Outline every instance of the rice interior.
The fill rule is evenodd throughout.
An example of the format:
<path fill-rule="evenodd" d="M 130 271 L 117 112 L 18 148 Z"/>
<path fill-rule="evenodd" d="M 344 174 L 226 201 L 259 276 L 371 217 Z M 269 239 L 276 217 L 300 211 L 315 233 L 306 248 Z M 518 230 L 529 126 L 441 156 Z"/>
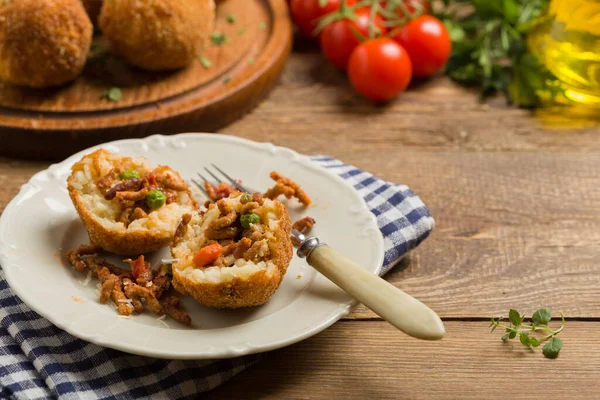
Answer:
<path fill-rule="evenodd" d="M 213 266 L 198 268 L 193 262 L 193 257 L 204 245 L 207 241 L 205 232 L 210 222 L 219 217 L 220 213 L 217 207 L 211 207 L 204 216 L 195 213 L 188 226 L 187 232 L 182 242 L 172 249 L 173 258 L 179 260 L 172 266 L 182 275 L 197 282 L 216 283 L 230 281 L 236 278 L 246 279 L 257 272 L 265 270 L 267 275 L 270 276 L 277 272 L 277 267 L 270 259 L 255 262 L 241 258 L 232 260 L 234 264 L 225 267 Z M 279 223 L 273 200 L 265 199 L 262 207 L 261 218 L 261 223 L 267 243 L 271 243 L 275 238 L 274 231 L 278 229 Z M 233 209 L 239 212 L 242 207 L 241 196 L 224 199 Z M 251 224 L 249 229 L 261 229 L 257 225 Z M 269 250 L 265 247 L 264 252 Z"/>

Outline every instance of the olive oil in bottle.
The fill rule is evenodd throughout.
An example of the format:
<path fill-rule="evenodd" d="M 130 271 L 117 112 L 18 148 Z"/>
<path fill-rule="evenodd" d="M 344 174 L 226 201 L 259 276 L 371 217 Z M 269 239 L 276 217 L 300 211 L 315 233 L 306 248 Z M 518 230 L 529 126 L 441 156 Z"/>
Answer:
<path fill-rule="evenodd" d="M 600 108 L 600 0 L 552 0 L 547 15 L 530 32 L 528 36 L 528 46 L 532 52 L 538 56 L 546 67 L 561 81 L 565 96 L 569 102 Z"/>

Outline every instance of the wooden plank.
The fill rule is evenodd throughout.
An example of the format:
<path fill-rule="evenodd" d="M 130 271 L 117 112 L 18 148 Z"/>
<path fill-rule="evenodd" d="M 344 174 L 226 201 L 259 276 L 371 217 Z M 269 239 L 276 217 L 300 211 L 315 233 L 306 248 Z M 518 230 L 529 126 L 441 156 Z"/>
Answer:
<path fill-rule="evenodd" d="M 442 76 L 415 84 L 395 102 L 385 106 L 375 105 L 356 94 L 348 83 L 346 75 L 329 65 L 314 47 L 301 48 L 307 44 L 297 41 L 295 50 L 286 67 L 281 83 L 254 113 L 224 129 L 222 131 L 250 138 L 272 141 L 310 154 L 333 153 L 340 157 L 361 161 L 364 150 L 387 153 L 406 151 L 439 150 L 484 152 L 535 151 L 561 152 L 566 151 L 591 152 L 600 150 L 598 120 L 595 128 L 579 117 L 569 122 L 564 109 L 553 113 L 562 127 L 567 121 L 572 128 L 550 129 L 548 125 L 533 117 L 529 111 L 507 106 L 502 97 L 481 104 L 475 90 L 462 88 Z"/>
<path fill-rule="evenodd" d="M 557 360 L 543 358 L 540 348 L 531 353 L 519 343 L 503 343 L 500 339 L 501 333 L 488 334 L 487 322 L 447 322 L 448 337 L 439 342 L 425 342 L 406 337 L 385 322 L 343 321 L 314 337 L 298 344 L 270 353 L 259 363 L 208 395 L 208 399 L 234 398 L 297 399 L 436 399 L 521 399 L 525 400 L 541 398 L 590 399 L 598 398 L 597 389 L 600 373 L 600 338 L 596 333 L 600 328 L 600 322 L 568 322 L 562 335 L 564 347 Z"/>
<path fill-rule="evenodd" d="M 471 91 L 461 88 L 442 78 L 426 82 L 387 107 L 374 107 L 352 94 L 344 76 L 327 65 L 317 53 L 297 48 L 278 87 L 259 109 L 223 131 L 258 141 L 271 141 L 307 154 L 328 153 L 391 181 L 408 184 L 430 207 L 438 225 L 434 233 L 410 258 L 410 262 L 388 275 L 387 279 L 429 304 L 444 317 L 489 317 L 505 312 L 510 307 L 518 307 L 528 312 L 542 305 L 565 312 L 569 317 L 600 317 L 600 301 L 596 295 L 600 280 L 597 245 L 600 241 L 600 145 L 598 128 L 583 128 L 564 131 L 547 130 L 526 111 L 505 107 L 502 98 L 482 106 Z M 0 212 L 32 174 L 48 164 L 0 160 Z M 376 318 L 367 310 L 360 306 L 350 318 Z"/>
<path fill-rule="evenodd" d="M 596 293 L 600 283 L 600 265 L 597 261 L 600 238 L 600 176 L 596 172 L 600 166 L 600 155 L 593 153 L 540 153 L 404 152 L 381 158 L 369 150 L 363 155 L 365 168 L 393 181 L 405 183 L 412 187 L 430 207 L 437 222 L 436 230 L 424 244 L 411 255 L 410 262 L 389 274 L 387 279 L 428 304 L 444 317 L 489 317 L 503 313 L 511 307 L 519 308 L 528 313 L 541 306 L 550 307 L 571 317 L 600 317 L 600 299 Z M 0 162 L 0 169 L 7 172 L 0 174 L 0 208 L 4 206 L 40 164 Z M 350 318 L 376 318 L 374 314 L 360 306 Z"/>
<path fill-rule="evenodd" d="M 0 157 L 0 215 L 6 206 L 15 195 L 19 192 L 21 185 L 25 184 L 35 173 L 48 167 L 48 163 L 23 161 L 5 158 Z"/>
<path fill-rule="evenodd" d="M 129 68 L 118 57 L 101 57 L 88 63 L 84 71 L 71 85 L 51 90 L 33 91 L 0 84 L 0 155 L 17 156 L 33 159 L 59 159 L 80 150 L 105 141 L 148 136 L 157 133 L 175 133 L 199 130 L 212 131 L 237 119 L 256 106 L 271 90 L 279 80 L 292 46 L 292 25 L 288 15 L 288 6 L 284 0 L 229 0 L 218 3 L 216 29 L 231 39 L 220 46 L 208 45 L 202 52 L 213 64 L 208 69 L 195 60 L 189 67 L 170 73 L 151 73 Z M 122 87 L 124 97 L 116 103 L 101 98 L 104 91 L 113 86 Z M 234 24 L 228 23 L 225 16 L 234 12 L 238 17 Z"/>
<path fill-rule="evenodd" d="M 598 252 L 600 235 L 600 155 L 592 153 L 485 153 L 425 152 L 415 153 L 403 152 L 394 160 L 383 160 L 379 167 L 382 174 L 393 181 L 406 183 L 415 190 L 430 207 L 437 223 L 434 233 L 411 257 L 411 262 L 401 270 L 394 271 L 386 278 L 430 305 L 444 317 L 490 317 L 515 307 L 531 312 L 544 304 L 571 317 L 600 317 L 600 300 L 597 295 L 600 284 L 600 268 Z M 362 307 L 352 316 L 362 318 L 374 316 Z"/>
<path fill-rule="evenodd" d="M 209 2 L 200 2 L 194 11 L 195 15 L 202 15 L 202 20 L 195 24 L 195 28 L 202 39 L 202 45 L 199 49 L 200 54 L 212 62 L 211 68 L 205 68 L 195 57 L 187 67 L 172 71 L 148 71 L 128 65 L 123 58 L 111 52 L 109 42 L 106 37 L 99 32 L 93 37 L 92 49 L 98 49 L 91 53 L 83 71 L 73 82 L 62 87 L 33 91 L 23 87 L 0 83 L 0 105 L 7 108 L 37 112 L 58 112 L 65 113 L 63 117 L 82 118 L 82 114 L 69 113 L 93 112 L 122 109 L 158 102 L 222 79 L 222 76 L 241 62 L 241 58 L 248 55 L 253 47 L 259 49 L 268 36 L 256 26 L 261 20 L 270 23 L 268 10 L 262 0 L 228 0 L 213 11 Z M 209 34 L 213 29 L 226 35 L 230 38 L 237 38 L 222 46 L 214 46 L 209 39 Z M 103 97 L 103 92 L 113 86 L 121 87 L 124 96 L 117 102 L 106 101 Z M 238 18 L 235 25 L 227 22 L 226 16 L 233 11 L 237 11 Z M 236 31 L 243 28 L 248 31 L 243 35 L 236 35 Z M 24 113 L 27 117 L 32 118 L 31 114 Z"/>

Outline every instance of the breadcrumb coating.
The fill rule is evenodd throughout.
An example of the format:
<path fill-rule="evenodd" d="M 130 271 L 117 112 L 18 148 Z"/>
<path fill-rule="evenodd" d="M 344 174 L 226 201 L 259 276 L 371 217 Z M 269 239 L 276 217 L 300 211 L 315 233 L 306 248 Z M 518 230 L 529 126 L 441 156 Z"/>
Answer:
<path fill-rule="evenodd" d="M 37 88 L 42 88 L 62 85 L 76 78 L 84 68 L 91 43 L 93 27 L 80 0 L 9 0 L 0 4 L 0 79 L 12 84 Z"/>
<path fill-rule="evenodd" d="M 105 1 L 99 18 L 100 29 L 109 40 L 113 50 L 133 66 L 153 71 L 178 69 L 189 65 L 207 43 L 214 24 L 215 10 L 214 0 L 121 0 L 117 1 Z"/>

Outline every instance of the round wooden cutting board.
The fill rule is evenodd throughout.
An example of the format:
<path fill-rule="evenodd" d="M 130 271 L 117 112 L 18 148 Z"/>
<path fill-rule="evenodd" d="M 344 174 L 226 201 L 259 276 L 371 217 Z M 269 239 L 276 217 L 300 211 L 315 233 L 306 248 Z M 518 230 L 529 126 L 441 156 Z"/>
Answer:
<path fill-rule="evenodd" d="M 217 17 L 215 31 L 226 36 L 225 43 L 216 44 L 212 41 L 194 63 L 185 69 L 169 73 L 148 72 L 130 67 L 117 57 L 110 54 L 107 44 L 102 36 L 95 37 L 85 70 L 77 80 L 61 88 L 40 90 L 29 89 L 10 85 L 0 82 L 0 154 L 31 159 L 60 159 L 92 145 L 118 139 L 194 131 L 211 132 L 235 120 L 258 104 L 274 86 L 282 72 L 292 44 L 292 28 L 285 0 L 217 0 Z M 123 97 L 118 101 L 110 101 L 103 94 L 112 87 L 120 87 Z"/>

